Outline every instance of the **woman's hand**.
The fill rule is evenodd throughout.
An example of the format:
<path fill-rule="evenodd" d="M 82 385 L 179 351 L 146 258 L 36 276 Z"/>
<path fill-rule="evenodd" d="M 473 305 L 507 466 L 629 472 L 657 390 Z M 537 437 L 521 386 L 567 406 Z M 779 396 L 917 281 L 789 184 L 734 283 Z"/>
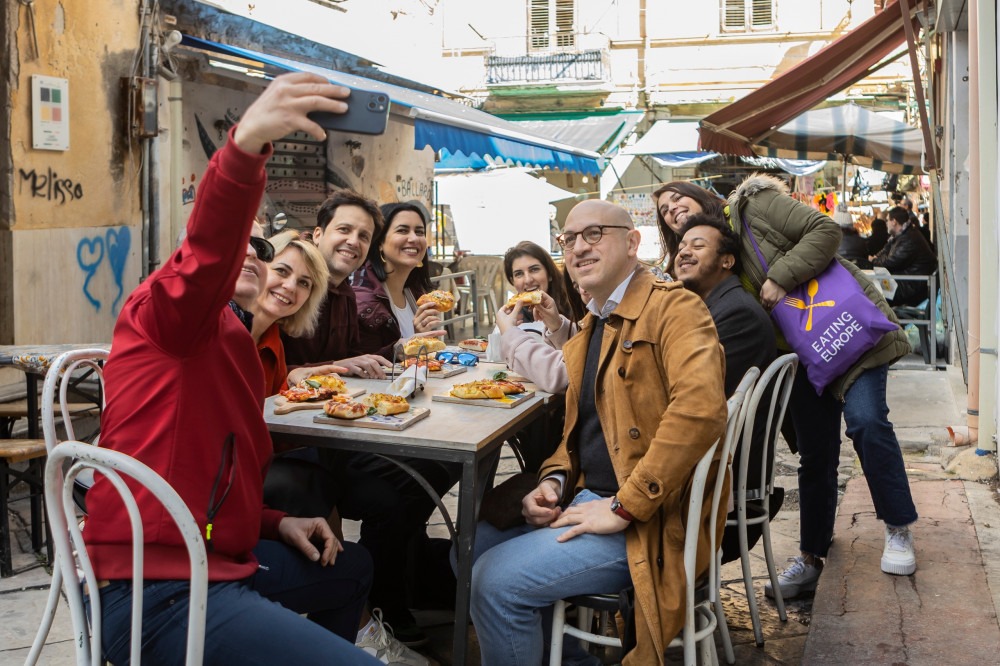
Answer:
<path fill-rule="evenodd" d="M 534 306 L 533 311 L 534 318 L 543 322 L 548 330 L 551 332 L 558 330 L 562 324 L 562 320 L 554 299 L 546 293 L 542 291 L 541 303 Z"/>
<path fill-rule="evenodd" d="M 496 316 L 496 323 L 502 336 L 510 328 L 518 326 L 522 322 L 523 318 L 520 307 L 512 308 L 508 308 L 505 306 L 498 309 Z"/>
<path fill-rule="evenodd" d="M 773 309 L 776 305 L 782 301 L 786 295 L 787 291 L 771 279 L 767 279 L 763 284 L 760 291 L 760 300 L 763 307 L 769 311 Z"/>
<path fill-rule="evenodd" d="M 419 306 L 413 318 L 414 332 L 422 334 L 432 330 L 438 329 L 441 325 L 440 311 L 437 310 L 435 303 L 426 303 Z"/>
<path fill-rule="evenodd" d="M 289 387 L 295 386 L 303 380 L 315 375 L 326 375 L 342 373 L 349 373 L 348 368 L 338 365 L 330 364 L 326 365 L 310 367 L 299 367 L 289 372 L 286 380 Z"/>

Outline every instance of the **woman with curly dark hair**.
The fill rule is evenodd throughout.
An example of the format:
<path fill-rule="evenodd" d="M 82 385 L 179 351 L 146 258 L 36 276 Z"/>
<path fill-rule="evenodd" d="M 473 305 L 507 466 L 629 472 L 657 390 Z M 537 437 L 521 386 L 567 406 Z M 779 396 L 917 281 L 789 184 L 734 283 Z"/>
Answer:
<path fill-rule="evenodd" d="M 536 290 L 540 290 L 552 297 L 560 314 L 565 316 L 572 321 L 577 321 L 582 318 L 585 308 L 575 290 L 567 292 L 561 272 L 548 252 L 538 245 L 530 241 L 524 241 L 507 250 L 504 257 L 504 270 L 507 280 L 519 294 Z"/>

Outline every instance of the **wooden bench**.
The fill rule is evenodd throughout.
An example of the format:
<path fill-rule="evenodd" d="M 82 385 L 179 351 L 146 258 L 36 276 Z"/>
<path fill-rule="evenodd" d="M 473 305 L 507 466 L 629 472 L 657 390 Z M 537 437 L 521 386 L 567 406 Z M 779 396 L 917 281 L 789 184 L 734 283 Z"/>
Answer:
<path fill-rule="evenodd" d="M 8 508 L 10 490 L 19 482 L 23 481 L 28 485 L 30 502 L 32 547 L 36 552 L 41 550 L 44 540 L 48 545 L 48 561 L 51 561 L 51 541 L 46 538 L 43 517 L 44 464 L 46 453 L 45 441 L 41 439 L 0 439 L 0 577 L 8 577 L 23 570 L 14 571 Z M 14 470 L 10 465 L 24 461 L 30 461 L 25 471 Z"/>
<path fill-rule="evenodd" d="M 28 418 L 30 414 L 26 398 L 5 403 L 0 403 L 0 438 L 12 438 L 14 425 L 20 418 Z M 69 412 L 74 415 L 99 409 L 98 404 L 91 402 L 81 402 L 79 403 L 67 403 Z M 60 413 L 60 409 L 58 405 L 54 407 L 57 418 Z"/>

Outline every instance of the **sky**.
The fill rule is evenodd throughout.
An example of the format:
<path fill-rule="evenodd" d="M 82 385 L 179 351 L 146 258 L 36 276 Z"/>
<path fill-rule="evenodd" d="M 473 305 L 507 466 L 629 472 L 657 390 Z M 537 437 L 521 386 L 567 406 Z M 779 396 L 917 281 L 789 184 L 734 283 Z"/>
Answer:
<path fill-rule="evenodd" d="M 362 57 L 379 64 L 384 71 L 430 85 L 443 85 L 436 73 L 440 60 L 440 16 L 436 9 L 439 0 L 347 0 L 338 4 L 346 13 L 304 0 L 201 0 L 208 4 L 306 38 Z"/>

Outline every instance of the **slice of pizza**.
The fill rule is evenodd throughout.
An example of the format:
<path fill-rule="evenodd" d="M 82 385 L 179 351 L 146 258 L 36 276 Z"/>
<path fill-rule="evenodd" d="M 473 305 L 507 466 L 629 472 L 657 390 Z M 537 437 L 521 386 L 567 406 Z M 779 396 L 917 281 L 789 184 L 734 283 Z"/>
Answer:
<path fill-rule="evenodd" d="M 509 298 L 505 306 L 506 309 L 511 309 L 519 305 L 530 307 L 540 304 L 542 299 L 542 293 L 540 290 L 536 290 L 513 295 Z"/>
<path fill-rule="evenodd" d="M 361 401 L 366 406 L 375 410 L 378 414 L 385 415 L 390 415 L 402 413 L 409 410 L 409 405 L 406 399 L 402 397 L 383 393 L 367 394 Z"/>
<path fill-rule="evenodd" d="M 434 290 L 420 296 L 416 302 L 418 306 L 428 303 L 434 303 L 437 310 L 441 312 L 446 312 L 452 310 L 454 306 L 454 297 L 450 292 L 441 290 Z"/>
<path fill-rule="evenodd" d="M 441 372 L 443 368 L 443 362 L 435 359 L 429 359 L 426 361 L 415 357 L 405 358 L 403 364 L 405 369 L 419 363 L 419 367 L 427 367 L 429 372 Z"/>
<path fill-rule="evenodd" d="M 481 352 L 485 352 L 488 346 L 487 340 L 473 338 L 464 340 L 458 343 L 458 346 L 463 349 Z"/>
<path fill-rule="evenodd" d="M 501 398 L 506 397 L 503 389 L 494 382 L 487 380 L 480 380 L 463 384 L 456 384 L 451 391 L 452 396 L 463 399 L 480 399 Z"/>
<path fill-rule="evenodd" d="M 427 354 L 432 354 L 445 349 L 446 345 L 440 338 L 434 337 L 412 337 L 404 343 L 404 354 L 408 356 L 414 356 L 426 349 Z"/>
<path fill-rule="evenodd" d="M 284 397 L 290 402 L 296 403 L 326 400 L 337 394 L 336 389 L 298 385 L 297 386 L 282 390 L 278 394 Z"/>
<path fill-rule="evenodd" d="M 324 412 L 328 415 L 334 418 L 351 420 L 365 417 L 368 413 L 368 407 L 360 402 L 348 399 L 344 400 L 332 399 L 326 402 L 324 406 Z"/>
<path fill-rule="evenodd" d="M 337 375 L 314 375 L 303 380 L 298 385 L 304 388 L 324 388 L 333 389 L 337 394 L 346 392 L 346 386 L 344 381 Z"/>
<path fill-rule="evenodd" d="M 508 380 L 490 380 L 496 385 L 506 394 L 513 394 L 525 392 L 525 387 L 521 383 Z"/>

